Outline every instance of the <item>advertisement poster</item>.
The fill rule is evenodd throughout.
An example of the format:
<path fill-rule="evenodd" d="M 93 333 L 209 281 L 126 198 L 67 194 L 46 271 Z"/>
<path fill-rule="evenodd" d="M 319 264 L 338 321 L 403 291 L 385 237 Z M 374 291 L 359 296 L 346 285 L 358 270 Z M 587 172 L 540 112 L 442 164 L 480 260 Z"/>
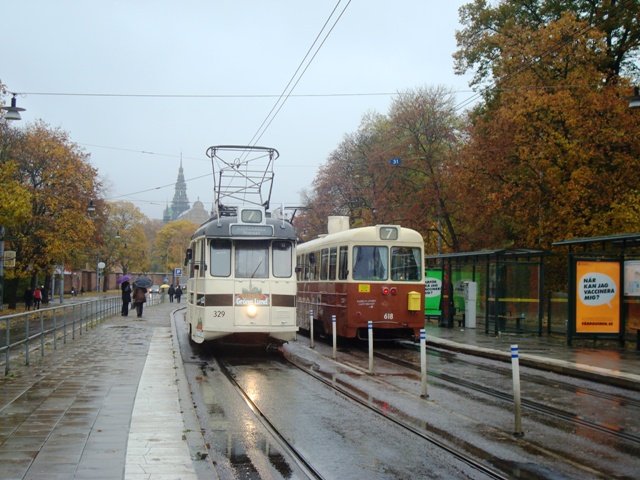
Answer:
<path fill-rule="evenodd" d="M 576 333 L 589 333 L 593 334 L 610 333 L 620 333 L 620 262 L 577 261 L 576 266 Z"/>
<path fill-rule="evenodd" d="M 441 311 L 440 306 L 442 290 L 442 270 L 427 270 L 425 278 L 425 315 L 440 315 Z"/>
<path fill-rule="evenodd" d="M 627 296 L 631 296 L 636 297 L 640 296 L 640 260 L 631 260 L 624 262 L 624 279 L 625 285 L 624 294 Z"/>

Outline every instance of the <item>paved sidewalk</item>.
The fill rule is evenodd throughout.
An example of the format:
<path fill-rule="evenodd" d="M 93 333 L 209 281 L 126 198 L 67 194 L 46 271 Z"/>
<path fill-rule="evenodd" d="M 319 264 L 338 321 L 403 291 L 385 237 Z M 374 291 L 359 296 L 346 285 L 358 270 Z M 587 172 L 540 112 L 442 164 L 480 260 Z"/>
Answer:
<path fill-rule="evenodd" d="M 137 320 L 135 316 L 111 318 L 55 351 L 49 348 L 43 359 L 32 357 L 32 366 L 26 367 L 13 362 L 10 376 L 0 378 L 0 479 L 177 479 L 216 478 L 209 461 L 200 459 L 199 452 L 206 451 L 199 430 L 195 425 L 195 416 L 185 383 L 183 369 L 171 321 L 171 312 L 179 306 L 173 302 L 145 308 L 142 320 Z"/>

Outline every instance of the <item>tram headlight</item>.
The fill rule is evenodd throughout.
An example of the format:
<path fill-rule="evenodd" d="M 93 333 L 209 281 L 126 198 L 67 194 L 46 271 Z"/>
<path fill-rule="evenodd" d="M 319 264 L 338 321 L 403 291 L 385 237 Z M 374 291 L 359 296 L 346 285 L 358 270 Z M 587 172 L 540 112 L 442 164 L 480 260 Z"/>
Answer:
<path fill-rule="evenodd" d="M 255 304 L 250 304 L 248 305 L 247 306 L 247 315 L 252 318 L 253 318 L 256 316 L 257 312 L 257 308 Z"/>

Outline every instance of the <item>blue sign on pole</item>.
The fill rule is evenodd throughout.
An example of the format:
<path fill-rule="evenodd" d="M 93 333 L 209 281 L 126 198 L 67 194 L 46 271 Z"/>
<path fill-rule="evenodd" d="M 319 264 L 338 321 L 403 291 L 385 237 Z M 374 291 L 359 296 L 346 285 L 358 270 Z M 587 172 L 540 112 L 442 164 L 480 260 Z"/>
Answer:
<path fill-rule="evenodd" d="M 395 157 L 389 160 L 389 164 L 393 166 L 399 166 L 401 163 L 401 158 L 399 157 Z"/>
<path fill-rule="evenodd" d="M 182 269 L 180 268 L 175 268 L 174 271 L 174 277 L 181 277 L 182 275 Z"/>

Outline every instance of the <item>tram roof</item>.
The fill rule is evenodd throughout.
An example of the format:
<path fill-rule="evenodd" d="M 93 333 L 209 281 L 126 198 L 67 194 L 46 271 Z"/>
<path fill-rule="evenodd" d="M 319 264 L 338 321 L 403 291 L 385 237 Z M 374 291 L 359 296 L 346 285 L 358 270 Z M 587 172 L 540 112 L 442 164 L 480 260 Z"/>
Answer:
<path fill-rule="evenodd" d="M 415 230 L 397 225 L 388 225 L 379 225 L 353 228 L 329 234 L 326 234 L 312 240 L 299 244 L 298 248 L 321 246 L 328 243 L 351 242 L 355 241 L 362 242 L 382 242 L 387 243 L 390 241 L 380 239 L 379 232 L 380 227 L 394 227 L 398 228 L 398 238 L 393 242 L 408 242 L 423 243 L 423 239 L 421 234 Z"/>
<path fill-rule="evenodd" d="M 278 239 L 297 240 L 297 235 L 293 226 L 288 222 L 281 219 L 270 218 L 266 218 L 264 222 L 259 224 L 243 223 L 239 220 L 237 216 L 225 216 L 227 217 L 212 218 L 200 226 L 194 233 L 192 238 L 203 236 L 211 237 L 224 238 L 261 239 Z M 236 226 L 242 226 L 237 229 Z"/>

